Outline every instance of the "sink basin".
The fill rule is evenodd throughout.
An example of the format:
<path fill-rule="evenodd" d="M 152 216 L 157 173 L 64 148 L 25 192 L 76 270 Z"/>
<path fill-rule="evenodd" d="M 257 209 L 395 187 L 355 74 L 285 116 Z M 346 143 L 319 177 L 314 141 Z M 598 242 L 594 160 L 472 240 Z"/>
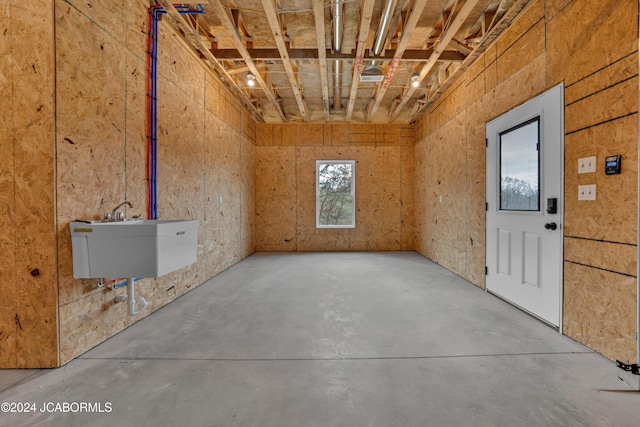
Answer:
<path fill-rule="evenodd" d="M 70 223 L 73 258 L 73 278 L 125 278 L 158 277 L 194 263 L 197 259 L 198 220 L 153 220 L 131 219 L 126 221 L 112 222 L 90 221 L 75 221 Z"/>

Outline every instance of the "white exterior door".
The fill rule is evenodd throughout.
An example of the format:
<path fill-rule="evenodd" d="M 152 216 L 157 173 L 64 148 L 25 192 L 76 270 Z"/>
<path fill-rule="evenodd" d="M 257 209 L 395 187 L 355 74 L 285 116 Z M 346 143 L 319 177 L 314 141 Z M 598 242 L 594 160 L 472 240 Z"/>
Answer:
<path fill-rule="evenodd" d="M 561 304 L 563 224 L 563 86 L 559 85 L 487 124 L 487 221 L 486 226 L 487 290 L 495 294 L 554 326 L 560 327 Z"/>

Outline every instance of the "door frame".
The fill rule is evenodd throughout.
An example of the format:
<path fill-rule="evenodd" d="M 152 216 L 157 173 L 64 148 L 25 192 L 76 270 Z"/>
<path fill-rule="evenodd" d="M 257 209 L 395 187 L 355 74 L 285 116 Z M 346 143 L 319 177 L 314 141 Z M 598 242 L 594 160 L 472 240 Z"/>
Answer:
<path fill-rule="evenodd" d="M 563 327 L 564 301 L 564 253 L 565 191 L 564 185 L 565 179 L 565 165 L 564 161 L 565 155 L 564 107 L 564 81 L 527 100 L 490 120 L 485 123 L 485 136 L 488 145 L 488 137 L 487 128 L 490 123 L 510 114 L 517 114 L 515 110 L 523 106 L 532 101 L 545 96 L 557 96 L 559 115 L 560 156 L 559 163 L 560 193 L 558 207 L 559 222 L 561 223 L 560 231 L 559 272 L 558 270 L 559 280 L 559 303 L 558 324 L 557 329 L 562 335 Z M 513 306 L 520 309 L 546 324 L 556 329 L 556 327 L 530 311 L 490 291 L 487 285 L 485 275 L 485 291 L 497 297 L 506 301 Z M 531 113 L 521 115 L 518 122 L 523 122 L 534 117 Z M 489 174 L 489 152 L 487 149 L 485 163 L 485 173 Z M 485 239 L 485 265 L 488 265 L 488 250 L 487 239 Z M 540 198 L 540 209 L 546 209 L 546 200 Z M 489 230 L 487 226 L 488 219 L 486 216 L 485 221 L 485 236 L 488 237 Z M 543 107 L 540 111 L 539 117 L 543 118 L 545 114 L 550 114 L 542 111 L 547 107 Z M 488 200 L 488 194 L 485 202 L 495 204 L 495 201 Z M 543 134 L 544 120 L 541 124 L 541 137 Z M 488 178 L 485 178 L 485 185 L 487 185 Z M 545 185 L 544 181 L 542 189 Z M 555 91 L 559 92 L 554 94 Z"/>

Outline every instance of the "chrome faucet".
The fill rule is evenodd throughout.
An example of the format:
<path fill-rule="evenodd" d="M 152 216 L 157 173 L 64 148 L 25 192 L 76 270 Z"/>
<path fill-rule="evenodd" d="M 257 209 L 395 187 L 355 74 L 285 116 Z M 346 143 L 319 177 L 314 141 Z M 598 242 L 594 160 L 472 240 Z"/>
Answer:
<path fill-rule="evenodd" d="M 123 206 L 127 204 L 129 208 L 133 208 L 133 205 L 128 201 L 123 201 L 123 202 L 117 205 L 110 213 L 106 213 L 104 216 L 104 221 L 106 222 L 123 221 L 125 220 L 125 216 L 123 212 L 118 213 L 116 214 L 117 210 Z"/>

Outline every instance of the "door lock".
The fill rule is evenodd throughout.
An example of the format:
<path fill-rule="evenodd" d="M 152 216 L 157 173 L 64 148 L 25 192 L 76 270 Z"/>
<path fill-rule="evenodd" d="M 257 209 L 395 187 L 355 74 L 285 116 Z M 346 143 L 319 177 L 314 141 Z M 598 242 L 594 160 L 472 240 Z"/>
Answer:
<path fill-rule="evenodd" d="M 557 224 L 555 222 L 545 223 L 545 229 L 552 230 L 556 230 L 557 228 Z"/>

